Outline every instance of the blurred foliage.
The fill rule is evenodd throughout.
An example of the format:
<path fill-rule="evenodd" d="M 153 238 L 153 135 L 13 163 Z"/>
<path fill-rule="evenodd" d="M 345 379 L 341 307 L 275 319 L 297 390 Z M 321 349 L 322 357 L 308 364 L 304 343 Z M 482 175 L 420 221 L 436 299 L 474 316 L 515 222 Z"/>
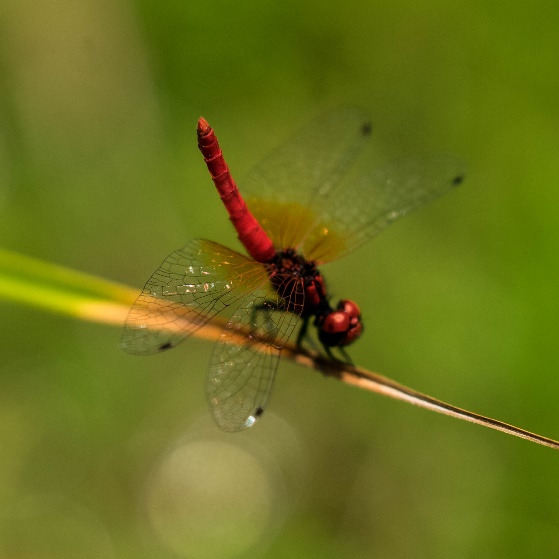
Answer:
<path fill-rule="evenodd" d="M 436 397 L 555 438 L 559 435 L 557 322 L 559 133 L 557 63 L 559 7 L 553 2 L 364 2 L 224 2 L 57 0 L 41 4 L 24 0 L 4 0 L 0 9 L 0 240 L 2 248 L 123 283 L 141 286 L 167 254 L 197 236 L 239 248 L 196 149 L 195 122 L 202 113 L 215 127 L 237 180 L 305 119 L 337 104 L 362 104 L 374 117 L 374 146 L 365 159 L 434 151 L 455 152 L 468 161 L 469 171 L 464 187 L 394 226 L 370 245 L 324 270 L 334 295 L 357 299 L 366 318 L 366 334 L 350 353 L 356 362 Z M 344 387 L 286 363 L 282 364 L 269 410 L 254 430 L 234 436 L 220 433 L 211 421 L 204 402 L 203 377 L 211 345 L 195 340 L 170 353 L 140 360 L 119 352 L 117 329 L 70 320 L 14 304 L 2 303 L 0 396 L 0 558 L 120 557 L 355 557 L 550 557 L 559 555 L 556 456 L 551 450 Z"/>

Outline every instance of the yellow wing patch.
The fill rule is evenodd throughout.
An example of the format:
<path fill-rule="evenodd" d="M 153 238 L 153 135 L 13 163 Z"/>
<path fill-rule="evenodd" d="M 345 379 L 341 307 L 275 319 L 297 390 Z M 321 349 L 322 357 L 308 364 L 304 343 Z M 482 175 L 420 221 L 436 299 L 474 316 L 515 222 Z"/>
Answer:
<path fill-rule="evenodd" d="M 307 259 L 321 263 L 334 260 L 347 251 L 347 243 L 345 237 L 337 231 L 334 224 L 328 223 L 314 212 L 311 208 L 305 207 L 295 202 L 272 201 L 253 198 L 246 201 L 247 205 L 262 227 L 272 240 L 276 249 L 294 248 Z"/>

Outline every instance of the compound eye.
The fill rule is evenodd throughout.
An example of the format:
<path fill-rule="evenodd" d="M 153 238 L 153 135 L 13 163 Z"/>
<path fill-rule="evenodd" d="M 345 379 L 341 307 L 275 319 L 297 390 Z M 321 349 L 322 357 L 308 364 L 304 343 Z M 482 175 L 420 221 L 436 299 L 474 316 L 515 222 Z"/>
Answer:
<path fill-rule="evenodd" d="M 359 318 L 361 314 L 358 305 L 354 302 L 350 300 L 341 300 L 338 304 L 338 310 L 343 312 L 347 314 L 351 318 Z"/>
<path fill-rule="evenodd" d="M 327 333 L 332 334 L 336 334 L 343 333 L 347 332 L 350 326 L 350 317 L 343 311 L 342 310 L 333 312 L 327 315 L 322 326 L 322 330 Z"/>
<path fill-rule="evenodd" d="M 359 338 L 362 332 L 363 328 L 361 323 L 358 322 L 348 330 L 343 339 L 340 345 L 348 345 L 352 343 Z"/>

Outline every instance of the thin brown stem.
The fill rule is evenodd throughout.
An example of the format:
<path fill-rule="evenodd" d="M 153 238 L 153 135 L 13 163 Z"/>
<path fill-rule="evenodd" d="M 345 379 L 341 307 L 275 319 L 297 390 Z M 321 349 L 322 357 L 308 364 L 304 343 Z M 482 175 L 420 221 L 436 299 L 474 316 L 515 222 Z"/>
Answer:
<path fill-rule="evenodd" d="M 325 375 L 334 377 L 344 383 L 399 400 L 442 414 L 490 428 L 552 448 L 559 450 L 559 442 L 491 418 L 457 407 L 416 391 L 377 373 L 339 361 L 330 359 L 314 351 L 304 349 L 293 344 L 288 344 L 282 348 L 282 357 L 321 372 Z M 214 318 L 209 324 L 192 334 L 198 337 L 215 339 L 226 323 L 223 319 Z M 230 331 L 227 339 L 240 345 L 244 345 L 249 342 L 254 345 L 254 335 L 248 327 L 235 332 L 235 338 Z M 186 318 L 184 324 L 176 320 L 176 314 L 175 319 L 172 323 L 175 330 L 180 331 L 186 327 Z M 158 307 L 161 312 L 161 300 L 154 300 Z M 264 351 L 267 344 L 261 344 Z"/>
<path fill-rule="evenodd" d="M 294 346 L 287 346 L 283 351 L 282 355 L 302 365 L 316 369 L 326 375 L 334 377 L 343 382 L 369 391 L 396 399 L 442 414 L 497 430 L 542 445 L 559 450 L 559 442 L 555 440 L 533 433 L 512 425 L 460 408 L 419 392 L 377 373 L 358 367 L 341 362 L 329 360 L 314 352 L 299 349 Z"/>

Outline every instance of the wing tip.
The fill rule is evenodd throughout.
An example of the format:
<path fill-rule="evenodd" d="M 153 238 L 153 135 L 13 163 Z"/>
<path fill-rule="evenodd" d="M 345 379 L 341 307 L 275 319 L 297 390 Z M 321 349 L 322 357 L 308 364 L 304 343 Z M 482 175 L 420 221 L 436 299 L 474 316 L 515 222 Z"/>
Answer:
<path fill-rule="evenodd" d="M 462 184 L 465 179 L 465 175 L 462 173 L 459 174 L 453 177 L 453 178 L 451 181 L 452 186 L 455 187 L 456 187 Z"/>
<path fill-rule="evenodd" d="M 373 126 L 371 120 L 366 120 L 368 121 L 363 122 L 361 126 L 361 134 L 364 136 L 369 136 L 372 134 Z"/>

